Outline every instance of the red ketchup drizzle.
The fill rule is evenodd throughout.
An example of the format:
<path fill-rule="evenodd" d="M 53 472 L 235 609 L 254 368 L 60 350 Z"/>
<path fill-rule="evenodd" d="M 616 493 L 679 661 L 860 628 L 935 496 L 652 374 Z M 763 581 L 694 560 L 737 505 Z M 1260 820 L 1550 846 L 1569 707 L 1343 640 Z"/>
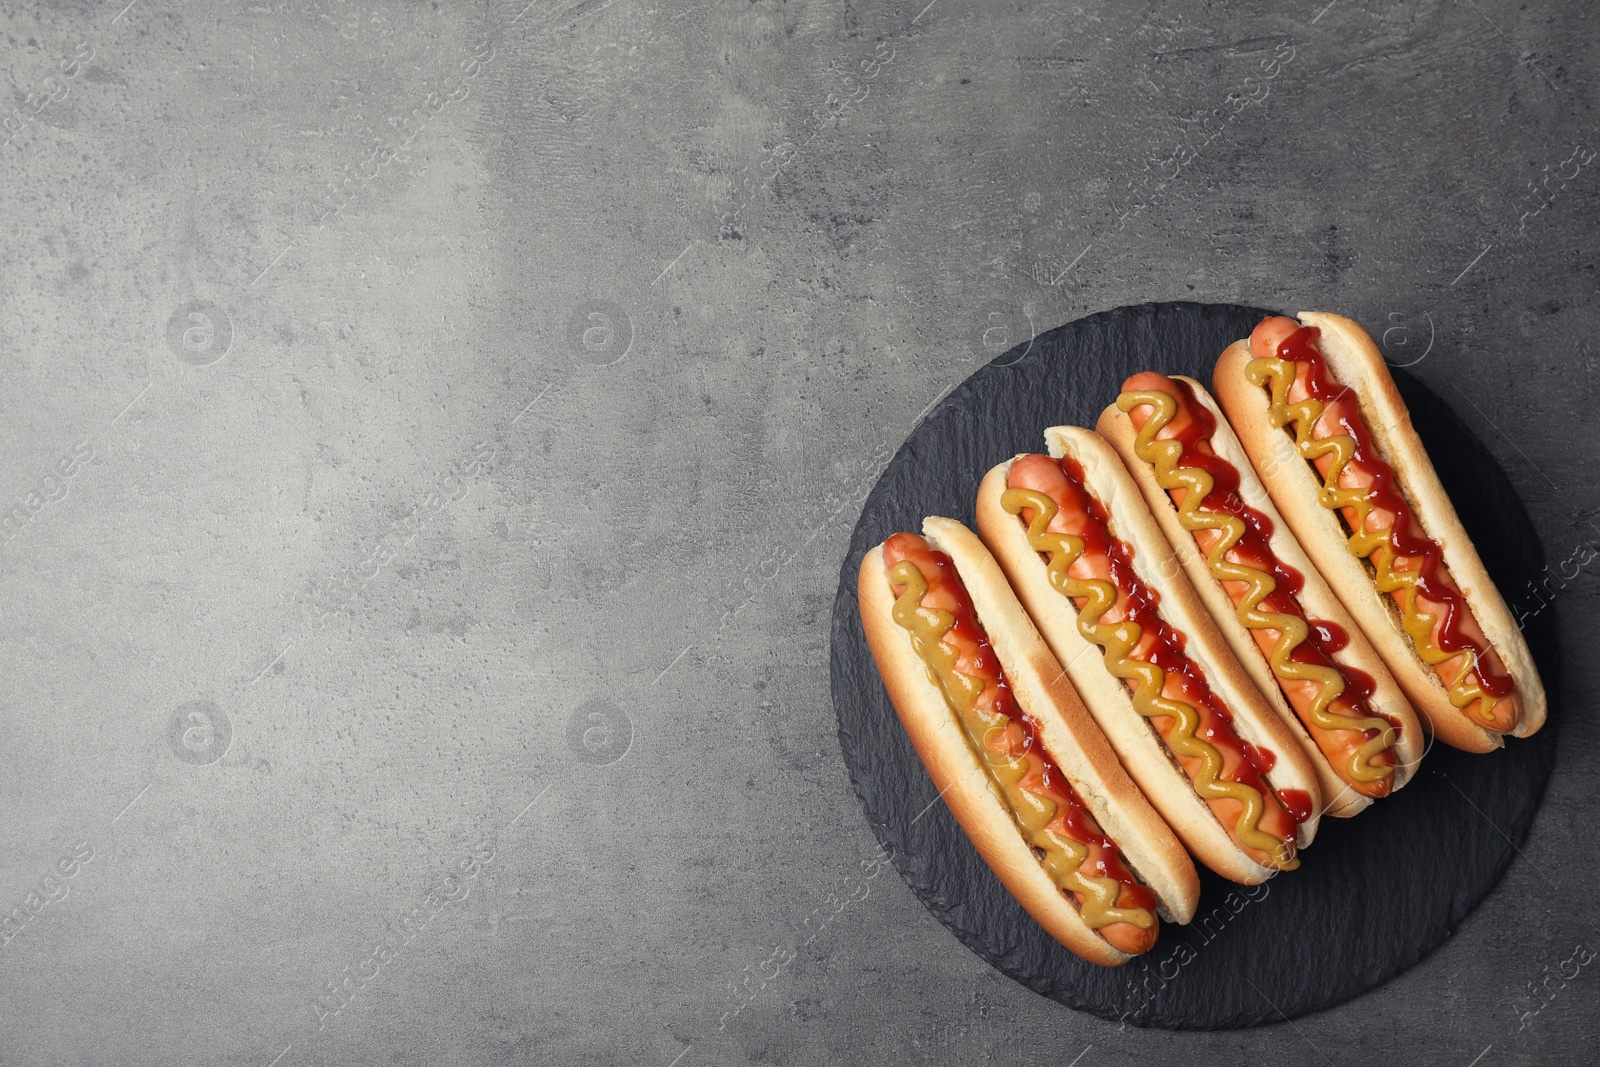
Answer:
<path fill-rule="evenodd" d="M 1337 624 L 1327 620 L 1308 620 L 1310 632 L 1306 643 L 1315 641 L 1318 648 L 1330 657 L 1348 646 L 1349 638 L 1345 630 Z M 1376 686 L 1370 675 L 1350 665 L 1336 665 L 1347 682 L 1346 694 L 1353 707 L 1367 706 L 1365 702 L 1370 698 Z M 1317 662 L 1301 658 L 1297 647 L 1295 658 L 1305 662 Z"/>
<path fill-rule="evenodd" d="M 1275 762 L 1275 754 L 1244 741 L 1235 731 L 1231 714 L 1208 686 L 1196 663 L 1183 652 L 1184 638 L 1158 613 L 1159 595 L 1140 579 L 1133 567 L 1131 547 L 1110 535 L 1108 510 L 1086 490 L 1083 467 L 1071 457 L 1062 458 L 1059 465 L 1067 478 L 1069 498 L 1058 501 L 1068 518 L 1070 531 L 1084 540 L 1084 556 L 1103 555 L 1110 561 L 1110 581 L 1126 595 L 1126 617 L 1156 637 L 1146 658 L 1170 676 L 1177 675 L 1181 698 L 1203 713 L 1195 735 L 1216 747 L 1235 768 L 1220 777 L 1255 789 L 1266 798 L 1276 797 L 1296 825 L 1310 818 L 1311 800 L 1304 791 L 1287 789 L 1276 795 L 1263 778 Z M 1093 521 L 1072 523 L 1069 512 L 1086 513 Z M 1270 833 L 1271 799 L 1260 825 Z"/>
<path fill-rule="evenodd" d="M 958 671 L 986 684 L 974 707 L 1002 715 L 1018 725 L 1024 737 L 1023 750 L 1036 755 L 1042 764 L 1041 787 L 1023 786 L 1055 802 L 1059 812 L 1049 825 L 1061 827 L 1071 838 L 1090 847 L 1086 863 L 1094 876 L 1112 878 L 1123 886 L 1115 906 L 1123 908 L 1145 908 L 1153 913 L 1157 907 L 1156 895 L 1137 880 L 1122 857 L 1118 846 L 1107 837 L 1089 815 L 1080 795 L 1039 743 L 1036 722 L 1020 708 L 984 630 L 977 620 L 974 605 L 949 556 L 932 548 L 921 535 L 903 532 L 889 537 L 883 548 L 886 567 L 890 569 L 904 560 L 912 561 L 929 585 L 924 601 L 954 601 L 954 623 L 943 639 L 963 653 Z M 896 598 L 904 593 L 904 587 L 894 587 Z"/>
<path fill-rule="evenodd" d="M 1245 503 L 1239 493 L 1239 474 L 1234 465 L 1220 455 L 1199 451 L 1198 444 L 1211 441 L 1217 427 L 1214 415 L 1197 400 L 1189 383 L 1180 379 L 1168 379 L 1179 393 L 1180 409 L 1190 415 L 1186 426 L 1166 439 L 1177 440 L 1183 448 L 1177 465 L 1203 470 L 1213 476 L 1214 489 L 1202 502 L 1203 508 L 1229 513 L 1242 519 L 1247 529 L 1231 551 L 1238 563 L 1271 573 L 1278 582 L 1273 592 L 1259 603 L 1264 610 L 1307 619 L 1296 597 L 1303 586 L 1303 576 L 1278 558 L 1269 545 L 1274 526 L 1268 517 Z M 1371 677 L 1358 669 L 1336 663 L 1331 656 L 1348 645 L 1348 635 L 1341 626 L 1326 620 L 1308 620 L 1309 636 L 1290 653 L 1295 661 L 1334 669 L 1347 680 L 1342 698 L 1359 718 L 1374 715 L 1368 703 L 1376 685 Z M 1385 750 L 1370 761 L 1376 765 L 1393 765 L 1393 750 Z M 1368 739 L 1377 736 L 1377 730 L 1366 730 L 1361 733 Z"/>
<path fill-rule="evenodd" d="M 1496 700 L 1510 693 L 1514 683 L 1509 676 L 1491 673 L 1483 645 L 1461 632 L 1460 621 L 1468 611 L 1460 591 L 1436 575 L 1443 555 L 1436 541 L 1412 533 L 1413 527 L 1420 529 L 1406 500 L 1394 486 L 1395 471 L 1381 458 L 1355 403 L 1339 403 L 1335 409 L 1336 421 L 1355 443 L 1350 465 L 1372 478 L 1364 497 L 1371 506 L 1393 513 L 1395 517 L 1388 532 L 1390 546 L 1396 555 L 1420 559 L 1416 592 L 1443 609 L 1443 618 L 1437 629 L 1437 645 L 1446 652 L 1473 651 L 1481 690 Z M 1301 327 L 1279 344 L 1278 357 L 1307 367 L 1304 384 L 1310 395 L 1330 407 L 1348 392 L 1333 381 L 1316 343 L 1321 331 L 1315 327 Z"/>
<path fill-rule="evenodd" d="M 1287 788 L 1277 792 L 1277 796 L 1296 825 L 1302 824 L 1311 818 L 1313 813 L 1312 802 L 1309 792 L 1298 789 Z"/>

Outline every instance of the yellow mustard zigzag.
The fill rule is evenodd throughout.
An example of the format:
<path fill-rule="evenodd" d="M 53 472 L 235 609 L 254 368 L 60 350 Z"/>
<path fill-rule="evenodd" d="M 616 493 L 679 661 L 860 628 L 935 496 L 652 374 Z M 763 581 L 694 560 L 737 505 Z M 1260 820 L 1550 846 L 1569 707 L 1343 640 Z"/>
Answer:
<path fill-rule="evenodd" d="M 1345 692 L 1346 680 L 1340 672 L 1330 667 L 1294 660 L 1293 653 L 1310 635 L 1307 620 L 1291 614 L 1262 611 L 1259 603 L 1275 591 L 1277 581 L 1269 572 L 1225 558 L 1247 532 L 1243 519 L 1230 513 L 1201 507 L 1214 488 L 1214 477 L 1204 469 L 1178 465 L 1184 450 L 1183 442 L 1155 437 L 1176 415 L 1176 398 L 1162 390 L 1124 392 L 1118 398 L 1118 408 L 1125 412 L 1146 404 L 1153 412 L 1136 438 L 1135 451 L 1139 458 L 1154 466 L 1157 483 L 1163 490 L 1185 489 L 1184 501 L 1178 505 L 1178 521 L 1187 531 L 1215 530 L 1222 534 L 1206 555 L 1207 569 L 1214 580 L 1245 583 L 1249 588 L 1235 607 L 1236 620 L 1248 629 L 1275 629 L 1279 635 L 1268 658 L 1272 672 L 1280 679 L 1312 682 L 1319 688 L 1306 717 L 1320 730 L 1381 731 L 1354 751 L 1343 773 L 1353 782 L 1373 782 L 1393 774 L 1392 766 L 1373 766 L 1371 759 L 1394 744 L 1395 728 L 1382 718 L 1341 715 L 1328 710 Z"/>
<path fill-rule="evenodd" d="M 1288 870 L 1298 865 L 1288 843 L 1258 828 L 1265 809 L 1265 798 L 1254 787 L 1220 778 L 1225 763 L 1218 749 L 1195 735 L 1201 719 L 1198 710 L 1190 704 L 1164 697 L 1165 671 L 1156 663 L 1134 659 L 1129 655 L 1142 638 L 1142 626 L 1130 619 L 1109 623 L 1101 621 L 1118 600 L 1116 585 L 1104 579 L 1074 579 L 1067 571 L 1085 550 L 1082 538 L 1047 531 L 1059 508 L 1047 494 L 1027 489 L 1007 489 L 1001 497 L 1002 507 L 1014 516 L 1029 508 L 1035 512 L 1026 532 L 1030 548 L 1046 556 L 1049 581 L 1060 594 L 1075 602 L 1085 599 L 1077 615 L 1077 627 L 1084 638 L 1102 649 L 1104 667 L 1116 677 L 1134 681 L 1132 704 L 1143 717 L 1167 716 L 1175 722 L 1165 740 L 1175 754 L 1200 759 L 1200 765 L 1191 778 L 1194 790 L 1201 799 L 1233 799 L 1244 807 L 1234 826 L 1236 839 L 1247 846 L 1270 854 L 1273 866 Z"/>
<path fill-rule="evenodd" d="M 914 650 L 928 668 L 930 679 L 941 689 L 950 707 L 955 710 L 970 744 L 979 754 L 991 778 L 998 784 L 1029 845 L 1045 853 L 1040 862 L 1057 885 L 1081 896 L 1080 915 L 1091 930 L 1115 923 L 1130 923 L 1142 929 L 1151 929 L 1156 920 L 1148 909 L 1115 907 L 1122 885 L 1110 876 L 1090 877 L 1079 870 L 1089 854 L 1088 845 L 1046 828 L 1058 812 L 1056 801 L 1028 790 L 1021 782 L 1031 767 L 1028 759 L 1006 755 L 1008 719 L 1002 713 L 982 714 L 975 708 L 985 683 L 956 670 L 957 650 L 942 639 L 956 621 L 952 614 L 920 605 L 929 585 L 917 566 L 907 559 L 890 568 L 889 581 L 907 587 L 893 606 L 892 619 L 910 634 Z"/>
<path fill-rule="evenodd" d="M 1394 568 L 1395 556 L 1387 531 L 1367 531 L 1367 517 L 1372 507 L 1362 488 L 1343 488 L 1337 483 L 1341 473 L 1354 454 L 1355 442 L 1347 433 L 1316 440 L 1311 435 L 1325 405 L 1311 395 L 1291 405 L 1287 394 L 1295 379 L 1295 363 L 1279 358 L 1257 359 L 1246 365 L 1246 377 L 1253 385 L 1270 387 L 1269 424 L 1280 430 L 1293 423 L 1297 451 L 1309 462 L 1331 453 L 1333 462 L 1324 478 L 1318 502 L 1328 511 L 1351 507 L 1358 515 L 1348 539 L 1349 550 L 1359 558 L 1370 560 L 1376 570 L 1375 584 L 1382 593 L 1400 593 L 1401 624 L 1422 660 L 1435 668 L 1449 660 L 1464 656 L 1462 666 L 1453 681 L 1445 681 L 1451 705 L 1463 709 L 1478 700 L 1478 712 L 1486 721 L 1493 722 L 1492 709 L 1496 701 L 1484 691 L 1475 676 L 1477 653 L 1471 648 L 1456 653 L 1442 649 L 1433 639 L 1434 617 L 1416 608 L 1416 589 L 1420 572 Z"/>

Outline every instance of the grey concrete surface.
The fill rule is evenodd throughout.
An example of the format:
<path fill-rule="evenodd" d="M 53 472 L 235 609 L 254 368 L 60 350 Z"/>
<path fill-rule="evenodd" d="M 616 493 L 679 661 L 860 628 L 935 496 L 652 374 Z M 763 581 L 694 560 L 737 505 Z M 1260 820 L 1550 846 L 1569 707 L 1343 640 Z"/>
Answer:
<path fill-rule="evenodd" d="M 1595 771 L 1597 473 L 1595 13 L 1577 0 L 1040 3 L 584 0 L 474 4 L 110 2 L 3 6 L 4 130 L 0 157 L 0 492 L 13 517 L 0 536 L 0 718 L 9 741 L 0 786 L 0 906 L 28 917 L 0 950 L 0 1062 L 22 1064 L 916 1063 L 1498 1065 L 1582 1062 L 1600 1035 L 1594 949 Z M 1439 952 L 1374 994 L 1294 1024 L 1213 1036 L 1123 1030 L 1040 999 L 989 969 L 927 915 L 896 876 L 868 877 L 875 844 L 840 762 L 827 686 L 827 617 L 856 504 L 921 411 L 1006 343 L 1096 309 L 1178 297 L 1342 310 L 1364 321 L 1483 437 L 1525 496 L 1553 570 L 1546 595 L 1507 591 L 1521 608 L 1559 612 L 1566 669 L 1556 701 L 1563 750 L 1539 820 L 1505 881 Z"/>

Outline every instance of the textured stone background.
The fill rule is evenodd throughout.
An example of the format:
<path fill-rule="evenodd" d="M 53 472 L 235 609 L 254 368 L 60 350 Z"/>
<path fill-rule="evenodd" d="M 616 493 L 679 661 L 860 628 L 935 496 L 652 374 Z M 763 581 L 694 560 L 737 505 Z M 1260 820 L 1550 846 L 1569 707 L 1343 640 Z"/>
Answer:
<path fill-rule="evenodd" d="M 5 130 L 0 155 L 0 505 L 19 509 L 0 538 L 0 714 L 9 742 L 0 788 L 0 907 L 33 917 L 0 948 L 0 1062 L 102 1064 L 935 1062 L 1576 1064 L 1600 1036 L 1600 974 L 1555 977 L 1580 943 L 1593 947 L 1595 695 L 1596 400 L 1596 18 L 1583 3 L 1433 2 L 1035 4 L 753 2 L 234 3 L 115 2 L 4 7 Z M 923 410 L 994 352 L 1089 310 L 1177 298 L 1339 309 L 1362 319 L 1481 435 L 1525 495 L 1553 568 L 1546 597 L 1508 590 L 1514 605 L 1559 613 L 1569 667 L 1557 698 L 1563 754 L 1521 861 L 1443 949 L 1373 995 L 1294 1024 L 1215 1036 L 1126 1030 L 1069 1012 L 999 977 L 955 941 L 893 876 L 860 881 L 876 846 L 841 764 L 827 689 L 827 615 L 857 502 Z"/>

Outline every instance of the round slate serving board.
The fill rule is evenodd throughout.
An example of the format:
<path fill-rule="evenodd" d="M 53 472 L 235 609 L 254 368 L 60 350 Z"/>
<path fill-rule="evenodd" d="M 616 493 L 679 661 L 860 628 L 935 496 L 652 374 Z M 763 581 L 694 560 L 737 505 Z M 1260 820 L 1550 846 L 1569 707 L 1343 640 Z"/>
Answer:
<path fill-rule="evenodd" d="M 1236 886 L 1203 870 L 1200 910 L 1189 928 L 1167 924 L 1153 952 L 1119 969 L 1104 969 L 1083 962 L 1049 937 L 1004 890 L 942 804 L 886 697 L 861 631 L 855 588 L 857 567 L 866 551 L 897 530 L 918 530 L 924 515 L 941 514 L 972 524 L 977 485 L 989 467 L 1020 452 L 1043 450 L 1042 429 L 1056 424 L 1092 425 L 1128 375 L 1142 368 L 1188 374 L 1208 383 L 1216 356 L 1269 312 L 1239 306 L 1168 303 L 1116 309 L 1062 326 L 1013 349 L 964 381 L 913 430 L 866 501 L 841 573 L 832 626 L 831 683 L 843 753 L 872 826 L 901 874 L 932 914 L 989 963 L 1026 986 L 1073 1008 L 1140 1026 L 1217 1030 L 1273 1023 L 1340 1004 L 1402 972 L 1443 941 L 1501 877 L 1528 831 L 1553 762 L 1556 715 L 1539 735 L 1483 757 L 1435 745 L 1410 785 L 1352 820 L 1325 819 L 1299 870 L 1252 888 Z M 1401 391 L 1451 498 L 1477 502 L 1461 516 L 1496 582 L 1513 596 L 1543 569 L 1533 524 L 1492 457 L 1445 405 L 1403 370 L 1394 372 Z M 1550 693 L 1556 692 L 1552 611 L 1530 621 L 1527 635 Z"/>

